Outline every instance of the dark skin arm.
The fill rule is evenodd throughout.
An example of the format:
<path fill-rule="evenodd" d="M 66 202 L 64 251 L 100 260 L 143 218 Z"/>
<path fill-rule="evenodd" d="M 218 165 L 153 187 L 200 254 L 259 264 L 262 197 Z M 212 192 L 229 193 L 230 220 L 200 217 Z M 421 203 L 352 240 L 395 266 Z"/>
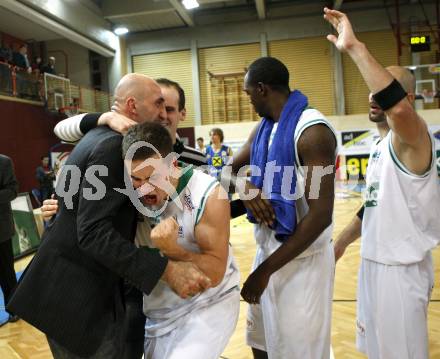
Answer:
<path fill-rule="evenodd" d="M 259 303 L 262 294 L 267 286 L 270 276 L 307 249 L 332 222 L 332 217 L 334 201 L 335 152 L 336 146 L 336 140 L 330 129 L 324 125 L 314 125 L 305 130 L 298 142 L 298 152 L 302 165 L 309 168 L 306 182 L 305 193 L 309 207 L 309 211 L 306 215 L 298 224 L 293 235 L 291 236 L 248 277 L 244 284 L 241 294 L 244 300 L 251 304 Z M 332 173 L 322 176 L 318 197 L 313 195 L 314 189 L 312 185 L 312 166 L 319 166 L 323 167 L 332 166 Z"/>
<path fill-rule="evenodd" d="M 251 132 L 247 141 L 234 156 L 232 167 L 232 172 L 234 176 L 231 180 L 232 185 L 234 185 L 242 200 L 245 207 L 252 212 L 254 216 L 259 223 L 264 223 L 267 225 L 271 225 L 275 217 L 272 207 L 268 199 L 261 197 L 262 192 L 249 182 L 247 180 L 243 187 L 237 186 L 237 178 L 242 176 L 237 176 L 241 168 L 250 164 L 250 159 L 252 144 L 258 130 L 259 124 L 257 124 Z M 251 199 L 248 199 L 244 196 L 248 194 L 250 190 L 258 194 Z"/>

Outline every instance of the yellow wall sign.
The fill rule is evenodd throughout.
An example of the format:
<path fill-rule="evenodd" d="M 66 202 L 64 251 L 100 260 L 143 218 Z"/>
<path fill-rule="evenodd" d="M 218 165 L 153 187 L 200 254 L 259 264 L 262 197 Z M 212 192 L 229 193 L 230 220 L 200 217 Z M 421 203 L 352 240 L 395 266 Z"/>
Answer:
<path fill-rule="evenodd" d="M 429 51 L 430 49 L 430 36 L 426 35 L 421 35 L 423 36 L 411 36 L 410 41 L 411 50 L 412 52 L 416 52 Z"/>
<path fill-rule="evenodd" d="M 411 40 L 411 45 L 418 44 L 423 44 L 427 43 L 427 37 L 425 36 L 412 36 L 410 42 Z M 429 37 L 428 38 L 429 40 Z"/>

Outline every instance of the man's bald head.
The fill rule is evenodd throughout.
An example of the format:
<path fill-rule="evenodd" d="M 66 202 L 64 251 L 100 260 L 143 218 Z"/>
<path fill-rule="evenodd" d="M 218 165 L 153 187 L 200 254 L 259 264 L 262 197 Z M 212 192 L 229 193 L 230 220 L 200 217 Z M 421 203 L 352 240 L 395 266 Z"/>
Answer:
<path fill-rule="evenodd" d="M 132 73 L 124 76 L 119 82 L 115 89 L 114 98 L 114 103 L 112 110 L 119 112 L 139 123 L 147 121 L 162 121 L 166 116 L 164 104 L 164 99 L 162 95 L 161 89 L 156 81 L 149 77 L 142 74 Z"/>
<path fill-rule="evenodd" d="M 385 69 L 401 84 L 401 85 L 408 94 L 414 94 L 416 89 L 416 80 L 414 75 L 407 69 L 403 67 L 399 66 L 390 66 Z"/>
<path fill-rule="evenodd" d="M 115 89 L 114 96 L 115 94 L 115 100 L 122 101 L 131 96 L 140 99 L 144 98 L 151 90 L 153 88 L 158 85 L 153 79 L 145 75 L 135 73 L 131 73 L 126 75 L 120 80 Z"/>

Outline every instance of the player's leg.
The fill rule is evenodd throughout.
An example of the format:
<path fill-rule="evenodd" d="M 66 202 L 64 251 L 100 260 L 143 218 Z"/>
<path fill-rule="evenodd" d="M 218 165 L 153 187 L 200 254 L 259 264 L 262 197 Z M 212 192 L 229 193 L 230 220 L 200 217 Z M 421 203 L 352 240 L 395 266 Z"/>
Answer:
<path fill-rule="evenodd" d="M 261 301 L 264 324 L 266 347 L 269 358 L 274 359 L 290 358 L 295 359 L 321 359 L 330 357 L 330 335 L 334 274 L 334 253 L 333 246 L 330 242 L 322 251 L 308 257 L 292 261 L 271 276 L 268 287 L 262 297 Z"/>
<path fill-rule="evenodd" d="M 428 348 L 427 308 L 433 283 L 433 269 L 430 255 L 421 262 L 409 265 L 390 266 L 372 262 L 368 263 L 366 272 L 370 284 L 367 288 L 368 292 L 366 296 L 369 302 L 365 331 L 367 353 L 370 358 L 405 359 L 416 358 L 425 359 L 429 358 Z"/>
<path fill-rule="evenodd" d="M 238 320 L 239 308 L 239 292 L 237 288 L 222 301 L 194 311 L 183 317 L 178 327 L 171 331 L 169 334 L 152 339 L 146 338 L 145 351 L 145 359 L 180 359 L 184 358 L 199 359 L 218 359 L 228 343 L 235 329 Z"/>

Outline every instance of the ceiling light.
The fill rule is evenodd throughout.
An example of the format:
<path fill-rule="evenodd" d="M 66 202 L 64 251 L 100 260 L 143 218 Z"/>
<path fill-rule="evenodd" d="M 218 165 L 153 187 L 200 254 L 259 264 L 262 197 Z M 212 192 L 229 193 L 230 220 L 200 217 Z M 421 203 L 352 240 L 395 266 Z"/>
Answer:
<path fill-rule="evenodd" d="M 114 33 L 119 36 L 122 35 L 126 34 L 130 31 L 125 27 L 118 27 L 114 29 Z"/>
<path fill-rule="evenodd" d="M 199 4 L 197 0 L 183 0 L 182 3 L 186 9 L 193 9 L 199 7 Z"/>

